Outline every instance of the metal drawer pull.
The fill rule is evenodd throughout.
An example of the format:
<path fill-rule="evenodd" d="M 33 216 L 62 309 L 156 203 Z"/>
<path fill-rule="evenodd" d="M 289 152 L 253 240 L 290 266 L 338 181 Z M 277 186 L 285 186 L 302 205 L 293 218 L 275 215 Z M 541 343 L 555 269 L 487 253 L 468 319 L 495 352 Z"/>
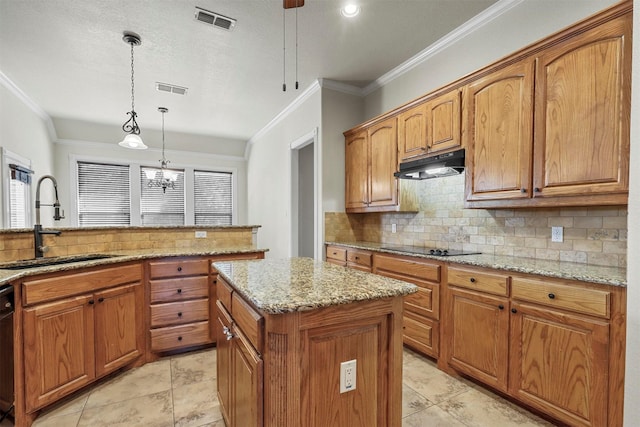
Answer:
<path fill-rule="evenodd" d="M 501 304 L 497 307 L 501 310 L 505 309 L 504 308 L 504 305 Z"/>
<path fill-rule="evenodd" d="M 515 314 L 516 312 L 517 314 L 517 311 L 514 307 L 513 309 L 512 307 L 511 312 Z"/>
<path fill-rule="evenodd" d="M 475 283 L 476 281 L 477 280 L 473 277 L 472 276 L 469 280 L 471 281 L 469 282 Z"/>
<path fill-rule="evenodd" d="M 178 341 L 182 341 L 182 336 L 179 336 L 178 339 Z"/>
<path fill-rule="evenodd" d="M 548 296 L 550 299 L 555 299 L 555 294 L 553 293 L 549 293 Z"/>
<path fill-rule="evenodd" d="M 182 289 L 178 288 L 180 289 L 177 289 L 177 293 L 180 294 L 182 293 Z"/>
<path fill-rule="evenodd" d="M 177 269 L 178 272 L 181 272 L 182 271 L 182 267 L 180 265 Z"/>
<path fill-rule="evenodd" d="M 182 312 L 178 312 L 178 317 L 182 317 L 183 313 Z"/>
<path fill-rule="evenodd" d="M 95 301 L 94 300 L 90 300 L 89 299 L 88 304 L 91 305 L 95 304 Z"/>

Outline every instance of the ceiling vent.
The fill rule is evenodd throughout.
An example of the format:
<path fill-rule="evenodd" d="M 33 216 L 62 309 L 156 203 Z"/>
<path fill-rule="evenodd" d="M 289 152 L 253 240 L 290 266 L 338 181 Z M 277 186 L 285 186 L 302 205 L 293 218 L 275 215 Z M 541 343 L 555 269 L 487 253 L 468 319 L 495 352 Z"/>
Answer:
<path fill-rule="evenodd" d="M 197 7 L 196 6 L 195 13 L 195 19 L 203 23 L 225 30 L 230 31 L 234 28 L 237 21 L 234 19 Z"/>
<path fill-rule="evenodd" d="M 182 95 L 186 95 L 188 88 L 170 84 L 158 82 L 156 82 L 156 89 L 159 91 L 177 94 Z"/>

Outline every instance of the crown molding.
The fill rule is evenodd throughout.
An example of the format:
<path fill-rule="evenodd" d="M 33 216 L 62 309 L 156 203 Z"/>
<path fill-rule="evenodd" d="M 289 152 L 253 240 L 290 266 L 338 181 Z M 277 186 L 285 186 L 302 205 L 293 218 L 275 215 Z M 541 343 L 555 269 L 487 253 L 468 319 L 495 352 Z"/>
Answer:
<path fill-rule="evenodd" d="M 364 96 L 364 89 L 353 85 L 330 79 L 318 79 L 319 83 L 321 87 L 348 94 L 361 97 Z"/>
<path fill-rule="evenodd" d="M 0 69 L 0 83 L 25 105 L 34 113 L 43 120 L 49 137 L 51 141 L 57 141 L 57 134 L 51 118 L 44 110 L 23 91 L 5 74 Z"/>
<path fill-rule="evenodd" d="M 423 63 L 438 53 L 454 44 L 461 39 L 468 36 L 478 29 L 484 26 L 490 22 L 523 2 L 525 0 L 500 0 L 477 15 L 423 50 L 419 53 L 380 77 L 362 89 L 362 96 L 367 96 L 392 81 L 410 71 L 410 70 Z"/>

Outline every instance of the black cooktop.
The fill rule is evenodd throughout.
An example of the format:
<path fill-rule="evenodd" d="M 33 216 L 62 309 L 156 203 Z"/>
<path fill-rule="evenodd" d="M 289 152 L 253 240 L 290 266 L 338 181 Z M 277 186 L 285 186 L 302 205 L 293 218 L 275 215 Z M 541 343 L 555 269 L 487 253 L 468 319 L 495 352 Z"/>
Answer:
<path fill-rule="evenodd" d="M 403 246 L 399 245 L 397 246 L 388 245 L 386 246 L 382 246 L 381 249 L 386 250 L 391 250 L 410 253 L 417 254 L 439 256 L 454 256 L 469 255 L 480 254 L 480 252 L 458 250 L 454 250 L 435 248 L 430 248 L 410 246 Z"/>

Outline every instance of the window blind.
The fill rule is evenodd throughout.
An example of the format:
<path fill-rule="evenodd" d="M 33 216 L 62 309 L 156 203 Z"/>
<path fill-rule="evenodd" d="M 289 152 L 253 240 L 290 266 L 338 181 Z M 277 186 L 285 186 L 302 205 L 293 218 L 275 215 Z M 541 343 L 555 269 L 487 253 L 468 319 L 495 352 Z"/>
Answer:
<path fill-rule="evenodd" d="M 232 174 L 222 172 L 194 171 L 194 183 L 195 225 L 231 225 L 233 216 L 232 195 Z"/>
<path fill-rule="evenodd" d="M 9 189 L 10 195 L 10 228 L 26 228 L 29 226 L 27 216 L 28 209 L 27 206 L 27 202 L 30 201 L 30 189 L 29 185 L 21 181 L 10 179 L 10 185 Z"/>
<path fill-rule="evenodd" d="M 164 194 L 161 187 L 154 186 L 150 186 L 146 173 L 148 171 L 152 171 L 156 172 L 156 177 L 160 177 L 160 168 L 141 167 L 140 181 L 141 185 L 141 225 L 185 225 L 185 202 L 184 171 L 180 170 L 172 170 L 172 172 L 177 173 L 177 179 L 175 182 L 175 188 L 167 188 Z"/>
<path fill-rule="evenodd" d="M 130 190 L 129 165 L 106 164 L 86 162 L 78 162 L 78 220 L 79 226 L 130 225 Z"/>

